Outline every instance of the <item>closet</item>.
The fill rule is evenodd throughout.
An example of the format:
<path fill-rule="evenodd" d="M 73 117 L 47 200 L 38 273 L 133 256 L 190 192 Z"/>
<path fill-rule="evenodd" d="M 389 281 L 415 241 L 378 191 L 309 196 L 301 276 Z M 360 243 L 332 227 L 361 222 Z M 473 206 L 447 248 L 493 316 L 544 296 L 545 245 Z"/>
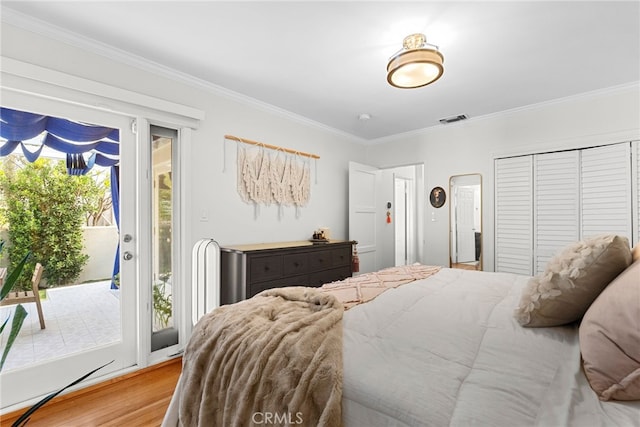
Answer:
<path fill-rule="evenodd" d="M 637 141 L 581 149 L 499 158 L 495 160 L 495 252 L 496 271 L 530 275 L 542 272 L 551 257 L 569 243 L 600 233 L 614 233 L 627 237 L 632 245 L 638 238 L 638 218 L 640 214 L 640 180 L 637 173 L 640 162 Z"/>

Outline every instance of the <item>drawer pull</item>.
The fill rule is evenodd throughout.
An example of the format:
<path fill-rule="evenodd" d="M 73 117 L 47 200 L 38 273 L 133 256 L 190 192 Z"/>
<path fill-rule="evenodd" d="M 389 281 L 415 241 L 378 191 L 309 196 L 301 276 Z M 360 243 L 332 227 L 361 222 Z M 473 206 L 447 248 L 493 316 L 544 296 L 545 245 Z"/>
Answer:
<path fill-rule="evenodd" d="M 300 264 L 297 262 L 295 262 L 293 263 L 294 267 L 299 267 Z"/>
<path fill-rule="evenodd" d="M 265 273 L 266 272 L 270 270 L 269 266 L 265 266 L 264 269 Z"/>

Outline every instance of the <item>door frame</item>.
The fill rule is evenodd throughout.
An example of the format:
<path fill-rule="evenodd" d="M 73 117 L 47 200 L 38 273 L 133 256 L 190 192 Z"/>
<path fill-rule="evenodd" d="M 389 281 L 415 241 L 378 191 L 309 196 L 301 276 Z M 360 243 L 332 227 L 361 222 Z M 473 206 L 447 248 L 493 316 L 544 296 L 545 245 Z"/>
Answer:
<path fill-rule="evenodd" d="M 395 205 L 394 209 L 396 222 L 394 243 L 396 244 L 394 257 L 396 266 L 412 264 L 417 261 L 417 246 L 416 242 L 419 234 L 417 206 L 418 193 L 416 189 L 416 177 L 408 177 L 395 173 L 393 174 L 394 184 L 394 199 Z M 401 191 L 404 196 L 402 201 L 403 205 L 401 209 L 398 205 L 398 184 L 401 183 L 402 189 Z M 404 234 L 403 241 L 403 248 L 397 248 L 399 230 Z M 402 260 L 398 258 L 399 253 L 405 256 Z M 401 221 L 400 217 L 401 213 L 403 217 Z M 399 223 L 404 226 L 398 227 Z"/>
<path fill-rule="evenodd" d="M 2 67 L 0 74 L 2 85 L 0 89 L 3 102 L 7 107 L 37 112 L 49 104 L 48 111 L 55 111 L 55 105 L 62 102 L 69 110 L 77 112 L 73 117 L 84 118 L 89 110 L 97 115 L 118 116 L 124 121 L 114 127 L 131 131 L 131 118 L 136 118 L 139 130 L 141 121 L 152 121 L 157 125 L 179 129 L 179 138 L 185 149 L 179 159 L 181 165 L 187 160 L 190 153 L 188 141 L 204 116 L 204 112 L 198 109 L 109 85 L 1 56 Z M 110 373 L 105 369 L 100 371 L 101 376 L 94 375 L 68 391 L 76 390 L 166 359 L 171 355 L 164 354 L 152 355 L 141 347 L 141 307 L 151 303 L 149 297 L 139 292 L 140 286 L 130 288 L 134 294 L 129 301 L 138 307 L 131 310 L 136 316 L 132 319 L 124 319 L 128 336 L 135 336 L 134 360 L 120 363 Z M 184 214 L 187 203 L 180 201 L 180 222 L 183 226 L 181 235 L 177 239 L 176 245 L 182 255 L 177 262 L 181 264 L 189 261 L 189 227 Z M 31 388 L 27 392 L 9 400 L 2 399 L 2 413 L 22 408 L 43 396 Z M 140 257 L 142 240 L 139 236 L 131 241 L 136 254 L 129 267 L 136 272 L 135 283 L 145 283 L 144 268 L 138 268 L 145 261 L 144 254 Z M 188 286 L 181 304 L 182 318 L 181 336 L 184 340 L 192 326 L 183 319 L 191 319 L 190 290 Z M 43 383 L 48 375 L 39 375 L 30 367 L 23 374 L 24 383 L 30 385 Z M 140 168 L 138 157 L 142 139 L 139 133 L 130 147 L 135 150 L 136 180 L 144 175 L 144 168 Z M 137 228 L 141 229 L 140 197 L 134 196 L 136 190 L 129 194 L 126 189 L 120 195 L 128 199 L 135 197 L 137 201 L 135 215 Z M 190 269 L 184 268 L 176 271 L 181 283 L 190 283 Z M 63 360 L 60 365 L 63 372 L 79 365 Z M 90 358 L 91 363 L 81 370 L 85 373 L 99 365 L 98 360 Z M 58 389 L 67 384 L 57 382 L 49 386 Z M 39 109 L 32 108 L 34 98 L 43 107 Z M 112 120 L 87 120 L 108 125 Z M 3 373 L 3 390 L 10 388 L 4 378 L 7 373 Z M 126 223 L 121 225 L 121 236 L 125 235 L 127 227 Z M 179 183 L 182 191 L 189 182 L 185 179 Z M 127 171 L 121 170 L 127 180 Z M 123 358 L 130 359 L 132 354 L 128 354 Z M 15 394 L 16 390 L 11 389 L 11 395 Z M 122 254 L 127 249 L 123 245 Z"/>
<path fill-rule="evenodd" d="M 37 399 L 60 388 L 99 366 L 112 362 L 100 370 L 99 376 L 109 375 L 126 369 L 136 364 L 136 343 L 137 331 L 124 325 L 136 324 L 136 313 L 137 299 L 135 286 L 120 286 L 120 341 L 107 344 L 99 344 L 89 349 L 58 358 L 54 357 L 44 362 L 30 365 L 0 373 L 3 385 L 0 389 L 1 403 L 6 407 Z M 24 111 L 71 118 L 99 125 L 120 129 L 121 161 L 121 182 L 131 182 L 132 176 L 123 170 L 136 164 L 135 150 L 135 138 L 130 129 L 130 118 L 58 100 L 11 91 L 2 89 L 2 106 Z M 121 204 L 120 229 L 131 229 L 129 224 L 136 215 L 135 207 L 131 206 L 131 200 L 137 199 L 135 186 L 123 185 L 120 192 Z M 133 259 L 130 264 L 121 263 L 120 277 L 122 283 L 137 283 L 136 277 L 137 265 Z M 131 250 L 120 237 L 121 251 Z M 125 235 L 121 230 L 120 235 Z"/>
<path fill-rule="evenodd" d="M 414 215 L 414 235 L 411 240 L 413 258 L 412 262 L 421 262 L 424 254 L 424 182 L 424 164 L 420 163 L 382 168 L 355 162 L 349 162 L 349 239 L 358 241 L 358 250 L 360 261 L 360 272 L 364 273 L 378 270 L 395 264 L 395 241 L 394 206 L 387 208 L 386 202 L 394 200 L 395 178 L 405 178 L 413 181 L 413 190 L 415 194 L 415 205 L 411 208 Z M 359 195 L 357 186 L 352 178 L 355 173 L 364 176 L 368 176 L 368 186 L 366 190 L 372 193 L 367 200 L 357 203 L 353 195 Z M 366 221 L 356 217 L 363 215 L 372 216 L 373 220 L 367 237 L 363 238 L 362 223 Z M 386 216 L 387 209 L 392 213 L 391 223 L 387 223 Z M 405 168 L 412 168 L 411 176 L 407 176 Z"/>

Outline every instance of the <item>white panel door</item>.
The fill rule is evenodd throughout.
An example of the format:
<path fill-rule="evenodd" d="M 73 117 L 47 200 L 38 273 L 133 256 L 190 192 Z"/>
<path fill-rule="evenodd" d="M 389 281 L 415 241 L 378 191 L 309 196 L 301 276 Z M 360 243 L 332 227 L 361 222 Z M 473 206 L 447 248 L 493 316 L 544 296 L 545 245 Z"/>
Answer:
<path fill-rule="evenodd" d="M 581 150 L 581 186 L 582 208 L 581 228 L 582 238 L 604 233 L 625 236 L 632 242 L 632 199 L 630 143 L 618 144 Z"/>
<path fill-rule="evenodd" d="M 349 239 L 357 241 L 357 246 L 360 262 L 360 273 L 372 272 L 377 270 L 377 244 L 376 221 L 377 215 L 376 200 L 378 168 L 349 161 Z"/>
<path fill-rule="evenodd" d="M 495 160 L 495 239 L 495 257 L 496 271 L 528 275 L 532 274 L 533 222 L 532 158 L 528 156 L 516 157 Z"/>
<path fill-rule="evenodd" d="M 551 257 L 568 244 L 579 240 L 579 150 L 534 155 L 534 273 L 542 273 Z"/>

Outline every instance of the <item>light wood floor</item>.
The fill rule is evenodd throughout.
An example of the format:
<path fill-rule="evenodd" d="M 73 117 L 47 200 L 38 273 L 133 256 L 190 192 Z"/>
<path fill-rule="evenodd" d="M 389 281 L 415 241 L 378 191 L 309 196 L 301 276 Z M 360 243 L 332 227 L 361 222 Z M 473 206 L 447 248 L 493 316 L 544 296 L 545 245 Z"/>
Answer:
<path fill-rule="evenodd" d="M 138 426 L 151 427 L 160 425 L 170 401 L 181 370 L 181 357 L 166 362 L 65 395 L 57 397 L 35 412 L 27 424 L 28 427 L 46 426 L 55 427 L 125 426 L 129 427 Z M 0 427 L 9 426 L 29 408 L 1 416 Z"/>
<path fill-rule="evenodd" d="M 451 267 L 453 268 L 471 270 L 479 270 L 479 263 L 470 264 L 464 263 L 453 263 Z"/>

